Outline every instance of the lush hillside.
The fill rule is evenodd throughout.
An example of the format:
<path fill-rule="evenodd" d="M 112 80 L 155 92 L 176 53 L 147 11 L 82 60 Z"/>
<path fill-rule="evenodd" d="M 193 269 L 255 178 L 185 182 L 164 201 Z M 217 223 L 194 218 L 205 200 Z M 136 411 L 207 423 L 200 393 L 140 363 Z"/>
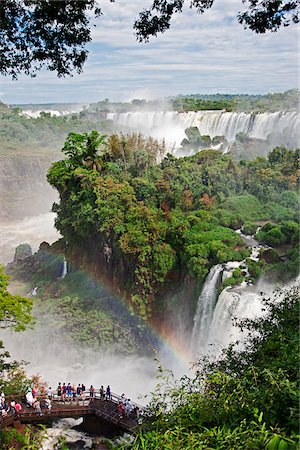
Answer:
<path fill-rule="evenodd" d="M 146 140 L 139 135 L 125 136 L 111 136 L 107 141 L 96 132 L 87 135 L 70 134 L 63 149 L 67 159 L 53 164 L 48 175 L 49 183 L 59 191 L 61 202 L 53 207 L 58 216 L 56 225 L 63 237 L 63 250 L 69 259 L 88 269 L 126 297 L 132 308 L 144 318 L 153 315 L 167 291 L 185 285 L 187 290 L 199 289 L 211 266 L 231 260 L 242 260 L 250 254 L 240 237 L 234 230 L 249 221 L 268 221 L 277 222 L 281 238 L 274 245 L 285 245 L 288 271 L 281 271 L 288 276 L 293 276 L 296 270 L 295 253 L 288 253 L 288 249 L 297 242 L 297 203 L 296 187 L 299 153 L 280 148 L 273 151 L 267 160 L 263 158 L 237 163 L 216 151 L 203 151 L 191 157 L 177 159 L 168 154 L 159 165 L 155 163 L 165 149 L 152 139 Z M 280 273 L 281 258 L 268 258 L 268 263 L 276 263 Z M 292 221 L 292 231 L 287 231 L 286 221 Z"/>

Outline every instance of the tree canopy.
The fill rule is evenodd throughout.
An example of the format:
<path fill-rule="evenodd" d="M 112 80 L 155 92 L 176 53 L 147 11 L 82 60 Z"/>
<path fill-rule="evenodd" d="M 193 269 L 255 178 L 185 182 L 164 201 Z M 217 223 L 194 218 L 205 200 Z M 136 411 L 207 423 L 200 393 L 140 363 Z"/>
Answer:
<path fill-rule="evenodd" d="M 267 31 L 277 32 L 281 26 L 289 26 L 291 22 L 299 23 L 299 9 L 297 1 L 283 0 L 261 0 L 243 0 L 243 3 L 248 3 L 248 10 L 238 13 L 238 21 L 246 28 L 248 28 L 257 33 L 264 33 Z M 169 29 L 172 16 L 176 13 L 181 13 L 185 3 L 189 3 L 190 8 L 195 9 L 197 13 L 202 14 L 213 6 L 215 0 L 191 0 L 187 2 L 184 0 L 153 0 L 152 4 L 148 9 L 144 9 L 139 15 L 139 19 L 135 21 L 134 26 L 137 38 L 140 42 L 149 40 L 149 36 L 156 35 Z"/>
<path fill-rule="evenodd" d="M 25 329 L 32 321 L 32 317 L 30 314 L 32 306 L 32 301 L 28 298 L 24 298 L 17 295 L 13 295 L 9 293 L 7 289 L 9 277 L 5 275 L 1 266 L 0 267 L 0 328 L 4 328 L 11 327 L 16 331 L 21 331 Z"/>
<path fill-rule="evenodd" d="M 99 17 L 103 14 L 96 0 L 1 0 L 0 5 L 0 74 L 11 76 L 14 80 L 22 73 L 33 76 L 43 67 L 48 70 L 56 72 L 59 77 L 69 75 L 74 71 L 81 72 L 88 55 L 86 44 L 91 41 L 91 28 L 90 19 L 92 15 Z M 248 10 L 238 13 L 238 20 L 245 28 L 249 28 L 257 33 L 264 33 L 268 31 L 276 32 L 282 27 L 299 22 L 299 2 L 295 0 L 247 0 Z M 133 26 L 138 42 L 148 41 L 150 36 L 155 36 L 169 29 L 173 14 L 182 13 L 184 4 L 189 4 L 190 8 L 201 14 L 212 7 L 214 0 L 153 0 L 149 8 L 141 11 Z M 116 0 L 106 0 L 112 2 Z"/>

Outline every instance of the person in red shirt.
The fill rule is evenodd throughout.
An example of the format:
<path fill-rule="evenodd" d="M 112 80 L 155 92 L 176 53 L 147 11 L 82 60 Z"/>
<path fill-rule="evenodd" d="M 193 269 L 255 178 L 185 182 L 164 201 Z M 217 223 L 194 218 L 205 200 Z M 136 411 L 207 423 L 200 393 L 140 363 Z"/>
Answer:
<path fill-rule="evenodd" d="M 18 402 L 16 403 L 14 409 L 15 407 L 15 409 L 17 415 L 22 409 L 22 407 L 20 403 Z"/>
<path fill-rule="evenodd" d="M 118 406 L 118 410 L 120 420 L 122 417 L 123 419 L 123 406 L 122 401 L 119 401 Z"/>

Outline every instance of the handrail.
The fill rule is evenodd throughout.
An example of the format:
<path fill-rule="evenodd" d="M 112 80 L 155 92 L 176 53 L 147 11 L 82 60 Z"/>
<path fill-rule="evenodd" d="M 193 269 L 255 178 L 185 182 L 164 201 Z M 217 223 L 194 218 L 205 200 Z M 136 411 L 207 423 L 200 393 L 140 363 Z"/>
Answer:
<path fill-rule="evenodd" d="M 50 410 L 45 407 L 45 405 L 41 404 L 41 408 L 44 418 L 58 418 L 58 417 L 68 413 L 81 415 L 94 414 L 107 420 L 115 424 L 118 424 L 129 431 L 134 429 L 138 424 L 139 420 L 139 416 L 136 409 L 136 417 L 123 418 L 119 416 L 117 409 L 109 410 L 105 406 L 114 405 L 115 407 L 122 398 L 122 397 L 117 394 L 111 393 L 111 398 L 108 400 L 102 400 L 96 397 L 85 397 L 84 399 L 77 397 L 65 401 L 57 397 L 53 399 L 52 407 Z M 8 411 L 5 416 L 0 416 L 0 427 L 7 426 L 15 420 L 30 419 L 41 419 L 40 414 L 33 409 L 27 410 L 25 405 L 22 410 L 14 413 L 13 410 Z M 145 409 L 145 408 L 132 401 L 132 405 L 139 409 L 142 415 Z M 44 399 L 48 396 L 37 396 L 36 399 Z M 12 398 L 16 398 L 14 395 Z M 103 410 L 101 407 L 103 404 Z"/>
<path fill-rule="evenodd" d="M 89 389 L 86 389 L 84 395 L 78 395 L 69 397 L 66 396 L 66 401 L 76 401 L 85 399 L 86 400 L 93 398 L 101 400 L 100 389 L 94 389 L 94 397 L 91 397 Z M 21 399 L 25 398 L 25 394 L 11 394 L 5 397 L 6 401 L 18 400 L 22 403 L 24 403 Z M 111 392 L 110 400 L 114 402 L 114 403 L 118 403 L 119 401 L 123 401 L 124 397 L 118 394 Z M 47 391 L 43 392 L 38 392 L 34 398 L 41 400 L 48 398 Z M 56 401 L 62 401 L 60 396 L 58 398 L 57 390 L 53 390 L 53 395 L 51 400 Z M 130 400 L 131 404 L 135 407 L 139 408 L 141 411 L 145 410 L 145 407 L 137 403 Z M 104 393 L 104 399 L 105 397 L 105 391 Z"/>

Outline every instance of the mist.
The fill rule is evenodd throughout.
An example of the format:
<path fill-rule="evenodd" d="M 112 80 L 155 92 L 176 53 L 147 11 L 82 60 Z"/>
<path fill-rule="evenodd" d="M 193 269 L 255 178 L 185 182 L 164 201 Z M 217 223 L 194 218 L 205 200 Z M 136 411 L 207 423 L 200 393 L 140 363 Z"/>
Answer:
<path fill-rule="evenodd" d="M 55 214 L 50 212 L 31 217 L 25 217 L 24 219 L 7 222 L 0 224 L 0 264 L 6 264 L 12 261 L 14 256 L 15 250 L 18 245 L 22 243 L 28 243 L 31 245 L 33 252 L 37 251 L 41 242 L 46 241 L 50 244 L 59 239 L 60 235 L 54 226 Z"/>

